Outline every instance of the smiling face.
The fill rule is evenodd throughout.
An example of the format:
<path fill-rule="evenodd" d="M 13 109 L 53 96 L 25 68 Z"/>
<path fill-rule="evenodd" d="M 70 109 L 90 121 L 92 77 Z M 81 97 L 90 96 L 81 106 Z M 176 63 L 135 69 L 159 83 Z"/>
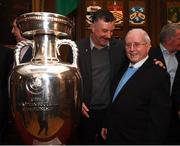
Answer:
<path fill-rule="evenodd" d="M 150 47 L 151 47 L 150 42 L 145 39 L 146 34 L 147 35 L 143 30 L 139 29 L 134 29 L 130 31 L 129 31 L 126 36 L 125 41 L 126 44 L 125 45 L 126 54 L 130 61 L 130 62 L 134 64 L 140 61 L 145 58 L 148 54 Z"/>
<path fill-rule="evenodd" d="M 100 19 L 98 21 L 94 22 L 95 23 L 91 25 L 92 33 L 91 38 L 93 42 L 97 48 L 102 48 L 106 46 L 107 46 L 108 42 L 109 44 L 109 39 L 112 37 L 114 28 L 115 28 L 115 26 L 114 22 L 105 22 L 104 20 Z"/>

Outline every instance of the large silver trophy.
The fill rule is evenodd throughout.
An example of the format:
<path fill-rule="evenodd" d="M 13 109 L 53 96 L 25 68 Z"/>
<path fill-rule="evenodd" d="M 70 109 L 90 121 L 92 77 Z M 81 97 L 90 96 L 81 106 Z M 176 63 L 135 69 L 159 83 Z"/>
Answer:
<path fill-rule="evenodd" d="M 15 54 L 16 64 L 17 64 L 13 70 L 10 79 L 10 86 L 11 106 L 17 129 L 25 144 L 67 144 L 71 140 L 74 130 L 78 123 L 78 118 L 80 113 L 81 101 L 80 103 L 81 91 L 81 77 L 77 65 L 77 46 L 73 41 L 64 38 L 71 35 L 72 23 L 67 17 L 53 13 L 41 12 L 34 12 L 30 13 L 25 13 L 17 18 L 17 23 L 24 37 L 32 39 L 29 41 L 21 42 L 17 45 Z M 72 48 L 73 56 L 73 64 L 63 63 L 58 59 L 59 49 L 61 45 L 68 45 Z M 25 45 L 31 45 L 33 49 L 33 57 L 29 63 L 20 63 L 20 50 Z"/>

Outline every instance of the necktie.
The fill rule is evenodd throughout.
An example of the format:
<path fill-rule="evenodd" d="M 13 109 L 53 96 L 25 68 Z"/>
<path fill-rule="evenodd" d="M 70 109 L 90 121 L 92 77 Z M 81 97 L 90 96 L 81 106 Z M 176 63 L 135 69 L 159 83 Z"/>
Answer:
<path fill-rule="evenodd" d="M 114 94 L 112 102 L 113 101 L 114 101 L 116 97 L 122 88 L 125 84 L 137 70 L 139 68 L 128 67 L 128 68 L 124 74 L 119 82 L 119 83 Z"/>

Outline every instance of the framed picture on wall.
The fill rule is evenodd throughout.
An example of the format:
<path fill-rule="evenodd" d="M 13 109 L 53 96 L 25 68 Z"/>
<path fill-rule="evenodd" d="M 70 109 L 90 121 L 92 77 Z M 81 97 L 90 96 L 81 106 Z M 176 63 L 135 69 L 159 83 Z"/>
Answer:
<path fill-rule="evenodd" d="M 103 6 L 103 1 L 93 0 L 87 0 L 85 1 L 86 11 L 86 25 L 85 23 L 86 28 L 88 28 L 89 30 L 91 23 L 92 25 L 92 17 L 93 15 L 97 10 L 102 8 Z"/>
<path fill-rule="evenodd" d="M 180 23 L 180 2 L 176 1 L 168 1 L 167 4 L 167 22 L 170 23 Z"/>
<path fill-rule="evenodd" d="M 116 29 L 121 28 L 119 27 L 123 26 L 124 19 L 123 21 L 124 17 L 123 10 L 123 1 L 119 0 L 109 0 L 108 2 L 107 0 L 107 5 L 106 6 L 109 11 L 113 13 L 113 14 L 116 19 L 115 23 L 116 27 Z"/>
<path fill-rule="evenodd" d="M 134 26 L 145 25 L 146 21 L 146 12 L 145 12 L 146 10 L 145 5 L 145 1 L 143 0 L 132 0 L 130 1 L 129 2 L 129 24 L 130 26 Z"/>

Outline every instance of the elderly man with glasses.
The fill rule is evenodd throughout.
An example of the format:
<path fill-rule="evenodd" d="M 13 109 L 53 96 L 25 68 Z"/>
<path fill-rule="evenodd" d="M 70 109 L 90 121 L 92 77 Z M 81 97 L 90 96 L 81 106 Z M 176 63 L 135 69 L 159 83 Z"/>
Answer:
<path fill-rule="evenodd" d="M 170 90 L 170 84 L 169 75 L 166 70 L 159 66 L 160 65 L 155 65 L 153 60 L 148 55 L 151 45 L 151 41 L 148 35 L 144 30 L 136 28 L 129 31 L 125 38 L 125 49 L 126 55 L 129 60 L 125 67 L 121 69 L 117 77 L 115 78 L 113 88 L 113 96 L 111 105 L 109 107 L 108 113 L 106 119 L 104 123 L 104 127 L 101 132 L 102 137 L 107 140 L 107 144 L 163 144 L 166 137 L 170 116 L 171 107 Z"/>

